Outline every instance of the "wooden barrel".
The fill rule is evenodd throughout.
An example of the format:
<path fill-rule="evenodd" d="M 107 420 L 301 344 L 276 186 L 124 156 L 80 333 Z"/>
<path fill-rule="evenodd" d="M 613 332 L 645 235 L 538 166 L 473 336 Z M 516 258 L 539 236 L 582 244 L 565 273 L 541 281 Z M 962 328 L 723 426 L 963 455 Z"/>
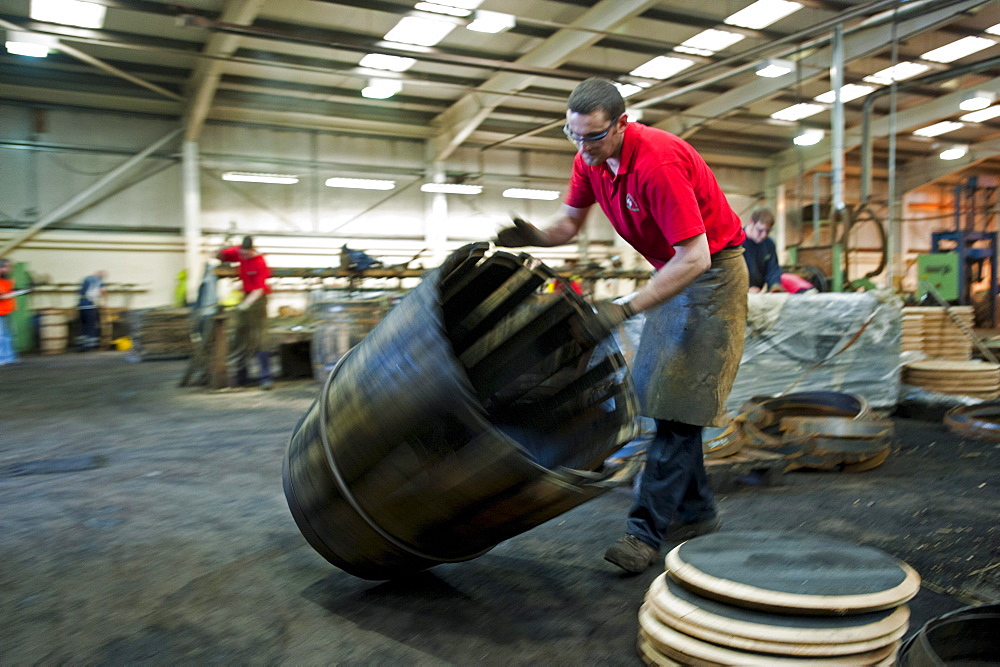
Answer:
<path fill-rule="evenodd" d="M 68 323 L 64 310 L 60 308 L 43 308 L 38 310 L 39 316 L 39 349 L 42 354 L 57 354 L 66 352 L 68 340 Z"/>
<path fill-rule="evenodd" d="M 485 259 L 488 244 L 472 244 L 456 251 L 439 267 L 424 274 L 421 284 L 397 304 L 331 371 L 320 394 L 292 435 L 283 463 L 283 485 L 291 512 L 303 536 L 326 560 L 356 576 L 373 580 L 398 578 L 439 564 L 465 561 L 630 479 L 637 465 L 603 466 L 605 459 L 633 437 L 638 403 L 623 357 L 609 346 L 599 347 L 594 310 L 570 289 L 558 294 L 538 294 L 537 289 L 555 274 L 527 254 L 496 253 Z"/>

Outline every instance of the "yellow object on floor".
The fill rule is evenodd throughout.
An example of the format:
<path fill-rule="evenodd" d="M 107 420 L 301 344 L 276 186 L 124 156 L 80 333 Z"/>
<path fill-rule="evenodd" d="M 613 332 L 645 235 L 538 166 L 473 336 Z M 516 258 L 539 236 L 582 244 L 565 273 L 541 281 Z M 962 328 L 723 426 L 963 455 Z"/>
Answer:
<path fill-rule="evenodd" d="M 132 343 L 131 338 L 127 337 L 122 337 L 114 339 L 111 341 L 117 351 L 127 351 L 132 349 Z"/>

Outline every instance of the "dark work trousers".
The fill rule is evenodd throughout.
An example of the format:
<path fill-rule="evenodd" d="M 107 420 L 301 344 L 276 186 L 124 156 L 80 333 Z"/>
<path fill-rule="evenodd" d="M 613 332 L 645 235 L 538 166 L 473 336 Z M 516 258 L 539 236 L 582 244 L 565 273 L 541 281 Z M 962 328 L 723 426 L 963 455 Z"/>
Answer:
<path fill-rule="evenodd" d="M 80 349 L 85 350 L 92 350 L 99 348 L 100 338 L 100 320 L 99 309 L 93 306 L 87 307 L 80 306 L 79 310 L 80 324 L 81 328 L 80 335 Z"/>
<path fill-rule="evenodd" d="M 716 516 L 714 499 L 709 487 L 703 459 L 702 427 L 671 421 L 656 419 L 657 432 L 647 451 L 645 468 L 640 483 L 638 496 L 629 514 L 626 532 L 655 548 L 659 548 L 663 540 L 668 537 L 668 527 L 672 521 L 687 523 L 708 520 Z"/>
<path fill-rule="evenodd" d="M 262 295 L 246 310 L 237 312 L 233 341 L 230 348 L 231 361 L 236 369 L 236 385 L 246 385 L 249 381 L 249 365 L 255 357 L 260 367 L 259 382 L 269 382 L 271 378 L 269 359 L 271 354 L 267 349 L 267 295 Z"/>

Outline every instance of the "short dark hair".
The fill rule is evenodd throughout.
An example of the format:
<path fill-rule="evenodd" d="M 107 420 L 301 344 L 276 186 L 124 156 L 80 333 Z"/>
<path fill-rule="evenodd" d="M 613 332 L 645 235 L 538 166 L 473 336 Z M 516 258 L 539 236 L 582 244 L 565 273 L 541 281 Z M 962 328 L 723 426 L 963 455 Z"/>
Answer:
<path fill-rule="evenodd" d="M 751 219 L 754 222 L 761 223 L 771 228 L 774 224 L 774 217 L 772 212 L 766 208 L 756 209 L 752 214 Z"/>
<path fill-rule="evenodd" d="M 253 249 L 253 236 L 245 236 L 242 241 L 241 248 L 244 249 Z"/>
<path fill-rule="evenodd" d="M 589 78 L 577 85 L 567 101 L 567 108 L 572 112 L 582 114 L 589 114 L 595 111 L 602 111 L 606 116 L 608 120 L 616 119 L 625 113 L 625 102 L 620 92 L 610 80 L 599 78 Z"/>

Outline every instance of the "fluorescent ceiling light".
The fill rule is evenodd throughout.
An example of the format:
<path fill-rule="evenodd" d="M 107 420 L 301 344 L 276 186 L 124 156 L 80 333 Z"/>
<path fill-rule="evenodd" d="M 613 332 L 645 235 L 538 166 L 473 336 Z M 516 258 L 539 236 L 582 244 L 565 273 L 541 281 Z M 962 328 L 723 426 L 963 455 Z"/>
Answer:
<path fill-rule="evenodd" d="M 960 116 L 959 120 L 962 121 L 978 123 L 986 121 L 1000 116 L 1000 105 L 996 105 L 985 109 Z"/>
<path fill-rule="evenodd" d="M 467 17 L 472 13 L 471 10 L 432 2 L 418 2 L 413 8 L 417 10 L 460 17 Z"/>
<path fill-rule="evenodd" d="M 752 4 L 724 19 L 724 23 L 750 29 L 761 29 L 803 8 L 800 3 L 787 0 L 758 0 Z"/>
<path fill-rule="evenodd" d="M 461 9 L 472 10 L 477 9 L 482 4 L 483 0 L 434 0 L 434 4 L 444 5 Z"/>
<path fill-rule="evenodd" d="M 644 78 L 658 79 L 660 80 L 665 79 L 693 65 L 694 61 L 684 58 L 679 58 L 667 56 L 658 56 L 643 64 L 630 72 L 631 75 Z"/>
<path fill-rule="evenodd" d="M 1000 36 L 1000 24 L 996 24 L 986 29 L 985 32 L 989 34 L 996 35 Z"/>
<path fill-rule="evenodd" d="M 516 24 L 514 15 L 498 12 L 481 10 L 477 10 L 475 14 L 475 19 L 466 26 L 467 29 L 478 32 L 494 34 L 513 28 Z"/>
<path fill-rule="evenodd" d="M 940 159 L 945 160 L 953 160 L 963 158 L 968 152 L 968 146 L 962 145 L 955 145 L 943 151 L 939 155 Z"/>
<path fill-rule="evenodd" d="M 387 79 L 370 79 L 367 86 L 361 90 L 362 97 L 373 99 L 386 99 L 394 95 L 402 90 L 402 84 L 400 81 Z"/>
<path fill-rule="evenodd" d="M 333 177 L 325 180 L 325 186 L 333 188 L 360 189 L 369 190 L 391 190 L 395 188 L 395 181 L 391 180 L 364 179 L 356 178 L 349 178 Z"/>
<path fill-rule="evenodd" d="M 944 63 L 949 63 L 967 56 L 987 48 L 996 44 L 994 40 L 980 37 L 968 36 L 933 50 L 927 52 L 920 56 L 921 59 Z"/>
<path fill-rule="evenodd" d="M 78 0 L 31 0 L 29 14 L 30 18 L 40 21 L 88 28 L 99 29 L 103 27 L 106 11 L 106 6 Z"/>
<path fill-rule="evenodd" d="M 704 56 L 709 56 L 730 46 L 744 39 L 744 35 L 732 32 L 714 29 L 707 29 L 675 47 L 674 51 Z"/>
<path fill-rule="evenodd" d="M 412 58 L 388 55 L 375 53 L 371 53 L 364 56 L 359 63 L 359 66 L 373 69 L 377 69 L 398 72 L 402 72 L 407 70 L 416 64 L 416 60 Z"/>
<path fill-rule="evenodd" d="M 58 45 L 58 39 L 46 35 L 8 30 L 5 45 L 6 49 L 9 53 L 22 56 L 42 58 L 47 56 L 51 48 Z"/>
<path fill-rule="evenodd" d="M 296 184 L 299 180 L 299 176 L 280 174 L 276 174 L 245 172 L 227 172 L 222 174 L 222 179 L 226 181 L 251 182 L 258 183 L 281 184 Z"/>
<path fill-rule="evenodd" d="M 644 113 L 642 109 L 633 109 L 631 110 L 627 110 L 626 114 L 626 118 L 628 122 L 638 122 L 642 120 Z"/>
<path fill-rule="evenodd" d="M 615 87 L 617 88 L 622 97 L 627 97 L 637 93 L 649 86 L 649 84 L 625 83 L 614 82 Z"/>
<path fill-rule="evenodd" d="M 426 183 L 421 186 L 421 191 L 429 193 L 476 195 L 482 193 L 482 186 L 475 185 L 440 183 Z"/>
<path fill-rule="evenodd" d="M 976 91 L 967 95 L 959 104 L 959 108 L 964 111 L 977 111 L 985 109 L 991 105 L 996 99 L 996 94 L 990 91 Z"/>
<path fill-rule="evenodd" d="M 794 62 L 788 60 L 774 59 L 770 59 L 761 63 L 755 71 L 756 75 L 766 78 L 776 78 L 782 76 L 795 70 L 796 66 Z"/>
<path fill-rule="evenodd" d="M 540 200 L 544 200 L 549 201 L 558 199 L 560 192 L 555 190 L 528 189 L 522 188 L 509 188 L 503 191 L 502 196 L 506 198 Z"/>
<path fill-rule="evenodd" d="M 824 131 L 820 129 L 807 129 L 802 132 L 793 139 L 794 145 L 805 146 L 809 146 L 814 145 L 821 141 L 825 135 Z"/>
<path fill-rule="evenodd" d="M 930 65 L 905 61 L 899 63 L 894 66 L 881 70 L 863 78 L 865 82 L 881 85 L 891 85 L 894 81 L 898 82 L 920 74 L 930 69 Z"/>
<path fill-rule="evenodd" d="M 49 52 L 49 48 L 43 45 L 16 41 L 5 41 L 5 47 L 8 53 L 15 55 L 19 55 L 28 57 L 43 58 L 47 56 Z"/>
<path fill-rule="evenodd" d="M 433 46 L 439 42 L 455 28 L 455 23 L 429 18 L 408 16 L 403 18 L 384 36 L 384 40 L 422 46 Z"/>
<path fill-rule="evenodd" d="M 875 90 L 875 86 L 868 86 L 856 84 L 846 84 L 840 89 L 841 101 L 845 103 L 864 96 Z M 835 101 L 835 91 L 831 90 L 814 98 L 815 101 L 826 104 L 833 104 Z"/>
<path fill-rule="evenodd" d="M 773 113 L 770 117 L 776 120 L 796 121 L 819 113 L 825 110 L 826 107 L 820 104 L 804 103 L 799 103 Z"/>
<path fill-rule="evenodd" d="M 944 121 L 917 130 L 913 132 L 914 135 L 928 137 L 932 137 L 963 128 L 964 124 L 960 122 L 948 121 Z"/>

